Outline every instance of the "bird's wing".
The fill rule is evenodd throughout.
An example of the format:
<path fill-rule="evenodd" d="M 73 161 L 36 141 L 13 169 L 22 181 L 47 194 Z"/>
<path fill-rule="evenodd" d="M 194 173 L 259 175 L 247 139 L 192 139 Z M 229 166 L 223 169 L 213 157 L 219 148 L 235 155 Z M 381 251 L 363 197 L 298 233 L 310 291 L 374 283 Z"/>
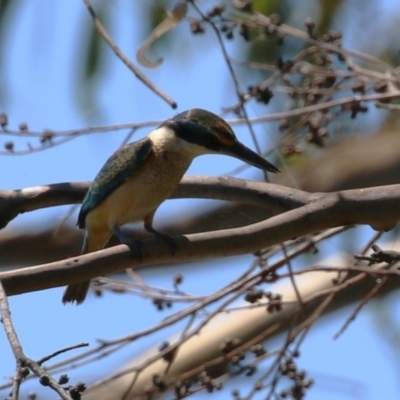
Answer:
<path fill-rule="evenodd" d="M 142 165 L 149 155 L 152 147 L 152 142 L 148 137 L 133 143 L 127 144 L 117 151 L 108 159 L 95 178 L 90 187 L 83 201 L 78 218 L 77 226 L 82 229 L 85 225 L 85 218 L 89 211 L 95 207 L 122 184 Z"/>

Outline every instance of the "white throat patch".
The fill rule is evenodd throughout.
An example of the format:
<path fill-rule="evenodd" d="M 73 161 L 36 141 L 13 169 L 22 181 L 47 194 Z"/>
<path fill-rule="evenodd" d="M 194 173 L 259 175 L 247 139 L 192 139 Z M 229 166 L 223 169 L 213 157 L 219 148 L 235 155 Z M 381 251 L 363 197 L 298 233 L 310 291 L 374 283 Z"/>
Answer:
<path fill-rule="evenodd" d="M 153 143 L 154 149 L 157 151 L 168 151 L 181 152 L 188 156 L 195 157 L 202 154 L 212 154 L 213 152 L 207 149 L 193 143 L 188 142 L 176 136 L 173 130 L 165 126 L 161 126 L 150 133 L 148 137 Z"/>

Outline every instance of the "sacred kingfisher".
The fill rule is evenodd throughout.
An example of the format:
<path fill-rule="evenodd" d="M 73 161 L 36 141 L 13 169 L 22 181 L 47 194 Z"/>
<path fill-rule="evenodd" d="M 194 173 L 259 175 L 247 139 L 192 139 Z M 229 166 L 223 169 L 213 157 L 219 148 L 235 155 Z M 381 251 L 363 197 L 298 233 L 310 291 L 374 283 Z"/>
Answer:
<path fill-rule="evenodd" d="M 263 170 L 278 173 L 279 169 L 238 141 L 230 126 L 220 117 L 208 111 L 200 109 L 191 109 L 163 122 L 160 126 L 143 139 L 126 145 L 115 152 L 105 163 L 92 183 L 83 201 L 77 224 L 85 233 L 82 254 L 97 251 L 104 248 L 114 232 L 121 242 L 127 244 L 138 257 L 142 257 L 140 241 L 126 238 L 119 228 L 125 224 L 143 221 L 146 230 L 166 242 L 173 254 L 176 250 L 176 244 L 169 235 L 156 231 L 152 225 L 155 213 L 160 204 L 172 194 L 194 158 L 204 154 L 221 154 L 234 157 Z M 81 304 L 84 300 L 89 288 L 90 280 L 67 286 L 62 299 L 63 303 L 74 302 Z"/>

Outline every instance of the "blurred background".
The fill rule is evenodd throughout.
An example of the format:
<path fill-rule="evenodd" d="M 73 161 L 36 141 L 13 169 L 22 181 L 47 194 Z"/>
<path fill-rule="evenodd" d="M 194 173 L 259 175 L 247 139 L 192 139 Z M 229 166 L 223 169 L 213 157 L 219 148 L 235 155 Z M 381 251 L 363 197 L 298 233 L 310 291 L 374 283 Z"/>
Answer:
<path fill-rule="evenodd" d="M 152 82 L 178 103 L 177 111 L 144 86 L 114 54 L 99 36 L 83 1 L 25 0 L 0 0 L 0 111 L 8 116 L 8 124 L 0 135 L 0 189 L 16 189 L 60 182 L 91 181 L 108 157 L 126 140 L 136 140 L 148 134 L 152 128 L 176 113 L 195 107 L 207 109 L 233 121 L 244 115 L 238 106 L 237 89 L 215 32 L 201 17 L 221 3 L 213 0 L 198 0 L 195 7 L 189 3 L 187 17 L 175 28 L 153 44 L 147 54 L 149 60 L 165 59 L 160 67 L 153 69 L 138 66 Z M 246 124 L 233 124 L 236 134 L 248 147 L 258 147 L 284 172 L 278 177 L 271 177 L 273 182 L 309 191 L 327 191 L 398 183 L 400 177 L 399 112 L 384 105 L 366 104 L 367 109 L 337 108 L 313 131 L 309 121 L 280 118 L 253 125 L 257 144 Z M 349 304 L 320 319 L 305 338 L 298 363 L 316 383 L 307 391 L 307 399 L 366 399 L 397 398 L 400 394 L 399 379 L 399 294 L 397 290 L 383 291 L 357 317 L 338 340 L 332 339 L 357 305 Z M 355 94 L 382 93 L 377 86 L 385 74 L 394 73 L 399 62 L 398 31 L 400 13 L 397 1 L 327 0 L 254 0 L 252 10 L 263 15 L 278 14 L 284 23 L 305 32 L 307 18 L 313 22 L 315 37 L 341 32 L 341 47 L 377 58 L 355 57 L 357 65 L 368 71 L 361 80 L 335 58 L 329 68 L 342 73 L 343 78 L 323 87 L 327 92 L 324 101 L 346 98 Z M 61 348 L 83 342 L 95 347 L 98 339 L 111 339 L 144 329 L 182 308 L 184 303 L 159 311 L 151 299 L 109 292 L 97 299 L 92 293 L 82 307 L 63 306 L 61 302 L 62 288 L 9 297 L 14 324 L 25 352 L 35 360 Z M 224 17 L 213 17 L 227 51 L 241 92 L 248 96 L 245 108 L 250 118 L 263 117 L 315 103 L 319 100 L 290 94 L 291 85 L 306 88 L 313 75 L 292 74 L 290 84 L 278 73 L 285 61 L 290 60 L 307 47 L 307 42 L 293 36 L 250 29 L 249 37 L 229 22 L 249 18 L 242 1 L 225 1 Z M 19 216 L 0 232 L 0 268 L 4 269 L 35 265 L 79 254 L 83 235 L 75 226 L 77 207 L 64 206 L 40 210 Z M 91 2 L 100 19 L 121 50 L 137 65 L 135 53 L 176 2 L 165 0 L 99 0 Z M 253 223 L 269 215 L 253 208 L 206 200 L 172 200 L 164 203 L 156 214 L 155 227 L 165 231 L 185 233 Z M 149 285 L 174 290 L 174 275 L 184 274 L 181 290 L 201 296 L 211 294 L 243 272 L 253 262 L 253 254 L 188 265 L 153 266 L 140 271 L 141 278 Z M 159 344 L 184 326 L 182 322 L 145 337 L 122 351 L 83 367 L 67 370 L 72 383 L 82 379 L 88 383 L 101 378 L 146 349 Z M 304 256 L 294 268 L 301 268 L 335 254 L 356 255 L 374 232 L 365 226 L 320 244 L 318 254 Z M 206 156 L 194 160 L 188 175 L 229 175 L 263 181 L 263 174 L 228 157 Z M 6 384 L 14 372 L 15 362 L 4 332 L 0 330 L 0 384 Z M 55 398 L 34 379 L 23 385 L 21 398 L 27 398 L 30 392 L 38 393 L 40 399 Z M 244 393 L 251 383 L 239 378 L 213 397 L 226 398 L 238 385 Z M 148 126 L 134 130 L 118 128 L 119 124 L 149 122 Z M 79 134 L 85 127 L 116 125 L 113 129 Z M 398 229 L 382 236 L 381 241 L 397 241 Z M 260 84 L 269 80 L 273 97 L 269 99 Z M 64 141 L 60 133 L 79 132 Z M 266 346 L 278 346 L 279 336 Z M 339 93 L 328 92 L 336 84 Z M 2 398 L 11 390 L 3 387 Z M 199 398 L 206 396 L 204 392 L 192 397 Z"/>

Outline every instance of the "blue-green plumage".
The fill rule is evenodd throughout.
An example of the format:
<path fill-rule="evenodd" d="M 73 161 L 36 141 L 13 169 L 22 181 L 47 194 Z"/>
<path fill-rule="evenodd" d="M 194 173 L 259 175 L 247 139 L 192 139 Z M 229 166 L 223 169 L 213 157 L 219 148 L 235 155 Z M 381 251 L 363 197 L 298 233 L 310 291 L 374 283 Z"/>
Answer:
<path fill-rule="evenodd" d="M 85 219 L 88 213 L 128 179 L 132 176 L 139 167 L 143 164 L 150 153 L 152 148 L 152 141 L 147 137 L 136 142 L 125 145 L 109 158 L 99 172 L 92 183 L 84 199 L 79 213 L 77 225 L 82 229 L 85 227 Z"/>

